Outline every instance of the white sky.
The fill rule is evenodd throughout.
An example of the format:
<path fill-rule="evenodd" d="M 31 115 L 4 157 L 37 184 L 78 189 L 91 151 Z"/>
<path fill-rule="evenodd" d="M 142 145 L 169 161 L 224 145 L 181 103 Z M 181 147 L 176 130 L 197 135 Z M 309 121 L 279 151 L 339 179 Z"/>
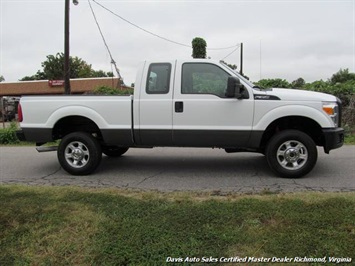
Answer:
<path fill-rule="evenodd" d="M 279 78 L 286 79 L 290 82 L 302 76 L 308 82 L 321 79 L 327 79 L 341 68 L 348 68 L 355 73 L 355 0 L 317 1 L 239 1 L 235 0 L 225 1 L 182 1 L 145 1 L 95 0 L 99 3 L 128 20 L 151 32 L 180 43 L 189 44 L 195 36 L 205 38 L 208 47 L 228 47 L 244 42 L 244 72 L 253 81 L 257 81 L 261 78 Z M 47 55 L 64 51 L 64 0 L 0 0 L 0 74 L 8 81 L 14 81 L 34 74 L 41 69 L 41 62 L 45 61 Z M 130 85 L 135 79 L 135 75 L 138 64 L 144 60 L 186 58 L 191 58 L 192 49 L 167 42 L 143 32 L 119 19 L 96 4 L 91 2 L 105 37 L 126 84 Z M 71 26 L 70 55 L 82 58 L 96 70 L 112 71 L 109 57 L 94 20 L 87 0 L 79 0 L 79 5 L 75 6 L 71 3 L 70 12 Z M 230 53 L 233 49 L 227 50 L 208 50 L 206 54 L 213 59 L 220 60 Z M 240 49 L 225 59 L 229 63 L 236 64 L 239 69 Z"/>

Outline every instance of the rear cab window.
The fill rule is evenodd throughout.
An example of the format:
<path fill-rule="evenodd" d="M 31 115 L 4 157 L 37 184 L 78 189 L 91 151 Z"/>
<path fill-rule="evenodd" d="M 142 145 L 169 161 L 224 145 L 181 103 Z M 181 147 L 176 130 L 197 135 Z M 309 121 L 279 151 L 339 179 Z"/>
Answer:
<path fill-rule="evenodd" d="M 149 94 L 165 94 L 169 93 L 170 88 L 171 64 L 169 63 L 154 63 L 149 66 L 147 79 L 146 84 L 146 93 Z"/>

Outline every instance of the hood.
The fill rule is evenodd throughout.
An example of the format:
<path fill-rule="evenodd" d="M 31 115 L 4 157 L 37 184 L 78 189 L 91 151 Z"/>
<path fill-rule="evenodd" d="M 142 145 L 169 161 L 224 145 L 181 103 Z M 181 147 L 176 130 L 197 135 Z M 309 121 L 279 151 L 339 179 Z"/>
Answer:
<path fill-rule="evenodd" d="M 304 90 L 292 89 L 276 88 L 266 91 L 266 95 L 270 95 L 276 96 L 282 100 L 291 101 L 326 101 L 333 102 L 338 101 L 336 97 L 332 95 L 318 92 Z"/>

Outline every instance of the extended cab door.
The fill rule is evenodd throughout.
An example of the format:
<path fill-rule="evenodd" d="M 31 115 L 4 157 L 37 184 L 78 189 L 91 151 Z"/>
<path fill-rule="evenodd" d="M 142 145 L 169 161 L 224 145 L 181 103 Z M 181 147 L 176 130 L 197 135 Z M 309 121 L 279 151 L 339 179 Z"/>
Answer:
<path fill-rule="evenodd" d="M 138 108 L 135 113 L 139 114 L 139 121 L 136 121 L 135 126 L 135 132 L 139 133 L 135 135 L 137 144 L 141 145 L 164 146 L 172 146 L 172 116 L 173 78 L 172 78 L 175 67 L 175 61 L 170 62 L 152 63 L 147 62 L 144 64 L 142 77 L 140 87 L 139 101 L 134 101 Z"/>
<path fill-rule="evenodd" d="M 253 97 L 249 91 L 249 99 L 225 98 L 228 77 L 232 75 L 221 66 L 217 64 L 202 61 L 198 62 L 177 63 L 176 68 L 176 74 L 174 90 L 173 109 L 173 141 L 175 145 L 180 146 L 209 147 L 246 147 L 251 132 L 252 126 L 254 103 Z"/>

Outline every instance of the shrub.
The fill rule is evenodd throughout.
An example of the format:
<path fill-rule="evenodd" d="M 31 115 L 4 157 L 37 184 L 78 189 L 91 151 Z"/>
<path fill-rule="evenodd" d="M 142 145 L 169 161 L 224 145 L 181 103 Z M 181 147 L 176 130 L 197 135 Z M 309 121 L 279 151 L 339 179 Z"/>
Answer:
<path fill-rule="evenodd" d="M 344 83 L 348 81 L 355 81 L 355 73 L 351 73 L 350 74 L 349 69 L 340 69 L 337 73 L 333 74 L 329 81 L 331 84 Z"/>
<path fill-rule="evenodd" d="M 131 88 L 119 89 L 107 86 L 100 86 L 96 88 L 95 89 L 93 92 L 95 95 L 132 95 L 133 93 L 133 89 Z"/>
<path fill-rule="evenodd" d="M 17 126 L 15 122 L 13 122 L 9 125 L 11 126 L 7 128 L 0 129 L 0 144 L 14 144 L 19 143 L 19 141 L 16 135 Z"/>
<path fill-rule="evenodd" d="M 206 41 L 203 38 L 197 37 L 192 40 L 193 55 L 192 53 L 192 57 L 195 58 L 206 58 L 206 49 L 207 45 Z"/>
<path fill-rule="evenodd" d="M 309 83 L 305 85 L 305 89 L 320 92 L 331 94 L 337 97 L 341 100 L 344 107 L 346 107 L 350 105 L 351 98 L 355 93 L 355 82 L 354 80 L 350 80 L 348 81 L 343 83 L 339 83 L 332 85 L 328 82 L 322 81 L 316 81 L 312 83 Z"/>
<path fill-rule="evenodd" d="M 290 88 L 291 86 L 291 85 L 288 81 L 284 79 L 277 78 L 275 79 L 263 79 L 255 83 L 257 85 L 261 87 L 266 89 L 271 88 Z"/>
<path fill-rule="evenodd" d="M 342 103 L 343 109 L 342 124 L 350 133 L 355 126 L 355 114 L 354 109 L 355 103 L 354 105 L 355 99 L 355 80 L 349 80 L 343 83 L 330 84 L 330 82 L 326 82 L 321 80 L 322 81 L 316 81 L 312 83 L 305 84 L 305 89 L 334 95 L 340 99 Z"/>
<path fill-rule="evenodd" d="M 349 105 L 344 107 L 343 110 L 342 120 L 344 128 L 351 134 L 354 132 L 355 128 L 355 94 L 354 94 L 350 97 L 349 98 Z"/>

